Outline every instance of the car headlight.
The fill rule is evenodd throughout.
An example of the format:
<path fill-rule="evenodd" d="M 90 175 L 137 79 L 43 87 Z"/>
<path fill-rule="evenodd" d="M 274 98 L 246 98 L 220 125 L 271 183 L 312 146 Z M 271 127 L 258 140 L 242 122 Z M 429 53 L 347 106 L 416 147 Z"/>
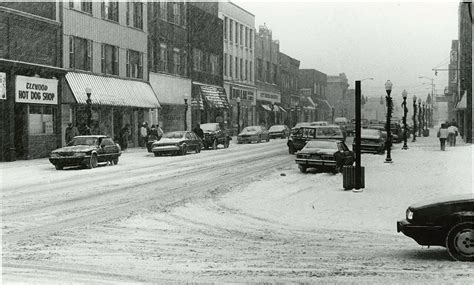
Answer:
<path fill-rule="evenodd" d="M 75 152 L 73 156 L 76 157 L 82 157 L 86 156 L 86 153 L 80 152 L 76 153 Z"/>
<path fill-rule="evenodd" d="M 413 215 L 414 213 L 409 209 L 407 209 L 406 212 L 406 219 L 409 220 L 413 220 Z"/>

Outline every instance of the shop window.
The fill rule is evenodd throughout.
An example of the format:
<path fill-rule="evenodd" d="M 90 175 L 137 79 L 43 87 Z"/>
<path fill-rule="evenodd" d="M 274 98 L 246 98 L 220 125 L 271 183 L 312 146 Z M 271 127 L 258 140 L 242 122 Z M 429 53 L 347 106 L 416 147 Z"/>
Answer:
<path fill-rule="evenodd" d="M 104 44 L 102 44 L 101 51 L 101 67 L 102 73 L 107 74 L 118 75 L 118 54 L 119 48 L 115 46 Z"/>
<path fill-rule="evenodd" d="M 29 121 L 28 132 L 30 135 L 47 134 L 54 134 L 55 111 L 53 106 L 43 105 L 29 105 L 29 109 L 28 120 Z"/>
<path fill-rule="evenodd" d="M 118 1 L 104 0 L 103 0 L 102 5 L 102 11 L 101 9 L 102 14 L 102 18 L 105 19 L 113 21 L 118 22 Z"/>
<path fill-rule="evenodd" d="M 126 76 L 128 77 L 135 78 L 143 78 L 142 53 L 135 51 L 131 50 L 127 50 Z"/>
<path fill-rule="evenodd" d="M 72 36 L 70 36 L 69 45 L 69 61 L 70 68 L 88 71 L 91 71 L 92 53 L 92 41 L 90 40 L 80 38 Z"/>

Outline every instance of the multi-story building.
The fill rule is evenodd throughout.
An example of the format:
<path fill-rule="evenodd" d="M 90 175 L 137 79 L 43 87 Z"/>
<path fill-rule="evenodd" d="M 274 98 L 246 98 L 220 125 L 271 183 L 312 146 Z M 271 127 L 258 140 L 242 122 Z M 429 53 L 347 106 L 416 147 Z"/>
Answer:
<path fill-rule="evenodd" d="M 63 90 L 63 99 L 61 103 L 62 114 L 61 121 L 63 128 L 70 122 L 74 122 L 80 129 L 87 123 L 86 100 L 88 99 L 86 89 L 89 89 L 90 97 L 92 104 L 92 123 L 90 127 L 92 133 L 98 133 L 117 137 L 123 127 L 129 125 L 131 132 L 129 146 L 138 146 L 138 139 L 139 127 L 145 121 L 151 124 L 157 124 L 159 103 L 155 94 L 148 82 L 147 49 L 148 36 L 147 23 L 147 3 L 140 1 L 131 1 L 127 2 L 106 0 L 98 2 L 88 1 L 72 1 L 64 2 L 61 13 L 63 17 L 63 64 L 68 70 Z"/>
<path fill-rule="evenodd" d="M 27 159 L 43 157 L 47 156 L 51 150 L 61 145 L 61 119 L 63 115 L 61 108 L 61 103 L 64 99 L 62 88 L 62 80 L 67 70 L 62 69 L 61 38 L 62 21 L 60 16 L 61 2 L 43 2 L 39 3 L 27 2 L 0 2 L 0 161 L 11 161 L 19 159 Z"/>
<path fill-rule="evenodd" d="M 256 112 L 258 124 L 269 126 L 283 122 L 282 114 L 283 110 L 279 106 L 281 103 L 281 96 L 279 86 L 279 41 L 272 39 L 272 31 L 265 26 L 260 26 L 255 41 L 255 79 L 257 90 L 256 102 L 257 108 Z"/>
<path fill-rule="evenodd" d="M 215 122 L 226 124 L 230 128 L 229 107 L 230 107 L 223 84 L 223 20 L 218 17 L 219 2 L 188 2 L 187 10 L 188 37 L 190 49 L 190 69 L 189 73 L 192 80 L 192 119 L 193 127 L 196 123 Z"/>
<path fill-rule="evenodd" d="M 324 73 L 314 69 L 300 69 L 299 74 L 299 82 L 300 94 L 305 97 L 310 97 L 315 104 L 316 102 L 316 110 L 308 110 L 306 116 L 307 116 L 305 121 L 322 120 L 330 121 L 332 117 L 332 107 L 329 103 L 326 98 L 327 86 L 327 75 Z"/>
<path fill-rule="evenodd" d="M 187 2 L 180 2 L 158 1 L 148 3 L 148 59 L 149 81 L 155 92 L 161 105 L 158 121 L 163 131 L 182 130 L 186 127 L 190 130 L 191 124 L 191 113 L 187 109 L 190 104 L 191 92 L 191 80 L 189 77 L 189 46 L 188 39 Z"/>
<path fill-rule="evenodd" d="M 332 120 L 336 117 L 345 117 L 349 119 L 351 118 L 354 111 L 352 107 L 354 102 L 354 98 L 350 98 L 347 95 L 347 91 L 349 86 L 347 77 L 343 72 L 338 75 L 330 76 L 329 74 L 327 77 L 327 92 L 326 96 L 329 103 L 334 109 L 333 117 L 330 119 Z"/>
<path fill-rule="evenodd" d="M 293 127 L 298 121 L 296 110 L 296 106 L 299 106 L 300 101 L 299 98 L 299 87 L 298 82 L 300 61 L 280 52 L 279 55 L 280 77 L 280 81 L 281 103 L 284 118 L 283 122 L 287 125 Z"/>
<path fill-rule="evenodd" d="M 458 40 L 452 40 L 451 46 L 450 57 L 450 62 L 448 66 L 448 85 L 445 89 L 444 95 L 445 95 L 448 105 L 448 119 L 450 122 L 453 118 L 456 119 L 456 114 L 454 110 L 454 104 L 458 97 L 458 84 L 457 86 L 459 70 L 457 70 L 458 62 L 458 51 L 459 47 L 458 44 Z"/>
<path fill-rule="evenodd" d="M 459 7 L 459 35 L 458 68 L 459 72 L 458 83 L 458 97 L 456 101 L 457 122 L 458 122 L 460 132 L 465 142 L 472 143 L 473 121 L 472 115 L 473 111 L 472 98 L 472 48 L 473 44 L 472 29 L 473 15 L 471 2 L 460 2 Z"/>
<path fill-rule="evenodd" d="M 223 21 L 223 50 L 224 54 L 223 67 L 224 87 L 231 103 L 231 125 L 236 133 L 238 127 L 242 128 L 248 125 L 252 125 L 256 124 L 256 90 L 254 78 L 255 43 L 254 39 L 255 31 L 255 17 L 254 15 L 231 2 L 219 2 L 219 16 Z M 240 119 L 240 124 L 236 123 L 238 118 Z"/>

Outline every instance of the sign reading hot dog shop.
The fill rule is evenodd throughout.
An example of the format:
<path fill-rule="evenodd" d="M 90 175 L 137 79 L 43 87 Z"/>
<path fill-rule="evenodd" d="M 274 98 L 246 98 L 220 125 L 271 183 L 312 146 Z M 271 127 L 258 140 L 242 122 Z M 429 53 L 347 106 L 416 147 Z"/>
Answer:
<path fill-rule="evenodd" d="M 48 79 L 36 77 L 16 76 L 15 83 L 15 101 L 19 103 L 49 104 L 58 104 L 58 79 Z"/>

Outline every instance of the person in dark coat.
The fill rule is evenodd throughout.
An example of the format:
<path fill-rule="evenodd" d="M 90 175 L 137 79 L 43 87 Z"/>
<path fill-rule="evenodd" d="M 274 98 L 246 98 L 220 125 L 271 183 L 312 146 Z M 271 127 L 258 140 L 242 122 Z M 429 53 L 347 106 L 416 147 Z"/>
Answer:
<path fill-rule="evenodd" d="M 196 126 L 193 130 L 193 131 L 196 135 L 202 139 L 204 138 L 204 133 L 202 129 L 200 128 L 200 124 L 196 124 Z"/>
<path fill-rule="evenodd" d="M 65 138 L 66 146 L 74 137 L 79 135 L 79 130 L 70 122 L 69 121 L 68 126 L 65 131 Z"/>
<path fill-rule="evenodd" d="M 130 135 L 130 125 L 128 124 L 126 124 L 124 128 L 123 127 L 120 133 L 120 145 L 123 151 L 127 149 L 128 145 L 128 139 Z"/>

